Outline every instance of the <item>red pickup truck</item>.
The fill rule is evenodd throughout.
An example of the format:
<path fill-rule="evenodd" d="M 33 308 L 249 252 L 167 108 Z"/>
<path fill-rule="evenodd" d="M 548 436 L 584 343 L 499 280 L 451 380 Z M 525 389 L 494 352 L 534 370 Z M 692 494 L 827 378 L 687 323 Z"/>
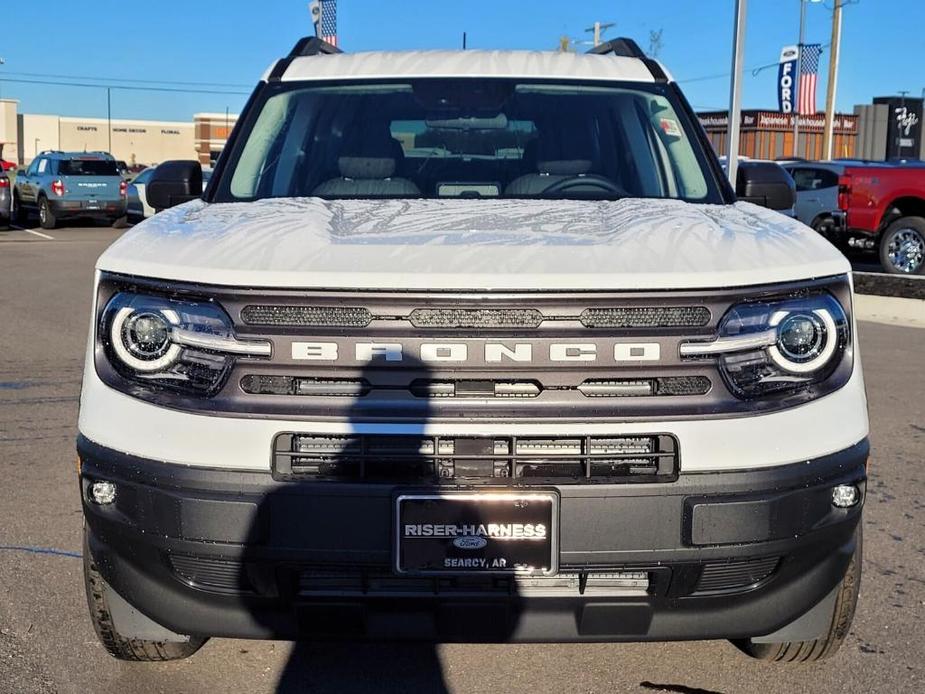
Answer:
<path fill-rule="evenodd" d="M 878 247 L 881 263 L 887 272 L 903 274 L 925 274 L 925 167 L 892 165 L 846 164 L 838 180 L 838 208 L 845 212 L 844 232 L 849 246 L 873 250 Z"/>

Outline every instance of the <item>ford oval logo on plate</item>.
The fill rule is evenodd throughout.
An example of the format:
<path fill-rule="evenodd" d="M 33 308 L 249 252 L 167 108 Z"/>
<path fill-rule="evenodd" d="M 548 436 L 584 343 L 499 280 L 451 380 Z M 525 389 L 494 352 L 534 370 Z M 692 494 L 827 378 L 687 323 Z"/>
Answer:
<path fill-rule="evenodd" d="M 487 545 L 487 541 L 485 538 L 478 536 L 462 536 L 460 537 L 456 537 L 453 541 L 454 546 L 460 549 L 479 549 L 483 548 Z"/>

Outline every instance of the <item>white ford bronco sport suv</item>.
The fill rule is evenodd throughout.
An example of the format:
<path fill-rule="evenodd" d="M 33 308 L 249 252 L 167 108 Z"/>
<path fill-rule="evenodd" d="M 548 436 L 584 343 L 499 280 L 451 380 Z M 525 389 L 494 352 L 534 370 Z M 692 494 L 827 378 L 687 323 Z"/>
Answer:
<path fill-rule="evenodd" d="M 162 212 L 126 233 L 99 258 L 79 421 L 80 484 L 85 516 L 85 572 L 91 617 L 104 646 L 117 658 L 152 661 L 189 656 L 210 636 L 300 639 L 419 639 L 437 641 L 632 641 L 729 638 L 752 656 L 772 660 L 815 660 L 835 652 L 848 631 L 858 596 L 868 437 L 865 393 L 857 347 L 849 263 L 804 225 L 741 198 L 792 204 L 792 184 L 744 167 L 737 200 L 677 84 L 629 39 L 611 41 L 589 55 L 536 52 L 346 53 L 310 37 L 268 70 L 249 100 L 204 194 L 198 163 L 174 161 L 161 165 L 148 184 L 149 201 Z"/>

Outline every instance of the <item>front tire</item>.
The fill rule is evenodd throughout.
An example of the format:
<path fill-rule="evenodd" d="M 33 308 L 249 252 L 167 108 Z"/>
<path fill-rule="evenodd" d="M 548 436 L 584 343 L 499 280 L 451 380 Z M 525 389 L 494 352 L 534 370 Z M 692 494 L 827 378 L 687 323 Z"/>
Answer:
<path fill-rule="evenodd" d="M 833 616 L 827 633 L 814 640 L 773 643 L 758 643 L 749 638 L 734 642 L 744 653 L 756 659 L 774 662 L 812 662 L 826 659 L 834 655 L 841 646 L 850 629 L 857 605 L 860 585 L 862 557 L 862 531 L 859 525 L 857 532 L 857 543 L 846 573 L 838 587 Z"/>
<path fill-rule="evenodd" d="M 909 216 L 898 219 L 888 226 L 880 241 L 880 260 L 885 271 L 894 274 L 921 275 L 925 273 L 925 218 Z"/>
<path fill-rule="evenodd" d="M 41 228 L 48 230 L 52 230 L 56 228 L 57 220 L 46 197 L 42 197 L 39 201 L 39 220 Z"/>
<path fill-rule="evenodd" d="M 154 641 L 126 637 L 118 632 L 113 622 L 106 596 L 108 585 L 100 573 L 90 553 L 87 531 L 85 527 L 83 543 L 83 560 L 85 587 L 91 620 L 98 638 L 109 654 L 120 660 L 142 662 L 157 662 L 182 659 L 189 657 L 199 650 L 208 639 L 203 637 L 192 637 L 186 642 L 176 642 Z"/>

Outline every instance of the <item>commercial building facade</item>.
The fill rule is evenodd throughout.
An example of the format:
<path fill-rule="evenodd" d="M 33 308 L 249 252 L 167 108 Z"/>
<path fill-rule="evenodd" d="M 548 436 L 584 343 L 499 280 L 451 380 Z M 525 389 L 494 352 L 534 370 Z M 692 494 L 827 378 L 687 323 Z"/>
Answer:
<path fill-rule="evenodd" d="M 52 115 L 18 113 L 17 100 L 3 99 L 0 104 L 0 156 L 21 166 L 28 165 L 38 153 L 48 150 L 75 151 L 108 151 L 131 166 L 153 165 L 169 159 L 199 160 L 203 165 L 211 165 L 224 146 L 230 131 L 238 117 L 233 114 L 196 114 L 191 122 L 174 121 L 86 118 Z"/>
<path fill-rule="evenodd" d="M 759 159 L 778 159 L 788 157 L 798 157 L 808 159 L 824 159 L 824 147 L 823 136 L 825 116 L 821 114 L 813 116 L 799 116 L 798 145 L 794 148 L 794 115 L 775 111 L 748 110 L 741 113 L 739 155 Z M 850 114 L 835 114 L 834 122 L 833 158 L 851 158 L 856 156 L 858 125 L 858 116 Z M 697 113 L 715 150 L 721 154 L 725 154 L 728 146 L 728 115 L 725 111 Z"/>

